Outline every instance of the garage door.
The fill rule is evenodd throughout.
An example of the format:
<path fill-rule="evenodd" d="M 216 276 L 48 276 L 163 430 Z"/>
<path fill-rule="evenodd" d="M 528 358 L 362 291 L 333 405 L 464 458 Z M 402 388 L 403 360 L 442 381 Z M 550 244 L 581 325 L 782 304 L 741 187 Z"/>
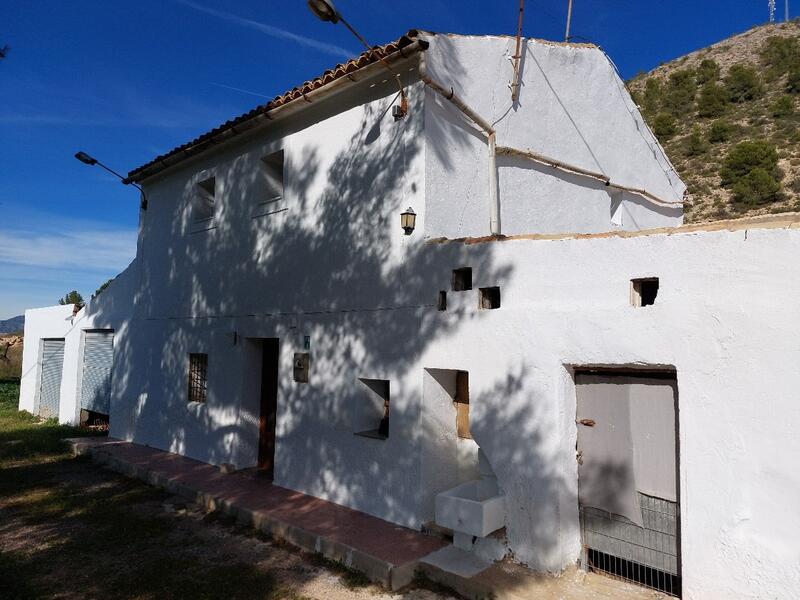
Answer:
<path fill-rule="evenodd" d="M 57 418 L 59 411 L 60 389 L 63 368 L 64 346 L 64 339 L 43 339 L 42 344 L 42 356 L 38 414 L 45 418 Z"/>
<path fill-rule="evenodd" d="M 83 366 L 81 389 L 81 408 L 85 410 L 108 415 L 113 357 L 113 331 L 86 331 L 84 341 Z"/>
<path fill-rule="evenodd" d="M 680 594 L 679 516 L 677 477 L 677 425 L 676 420 L 677 384 L 674 374 L 638 374 L 586 373 L 576 375 L 577 400 L 579 501 L 585 561 L 588 567 L 676 596 Z"/>

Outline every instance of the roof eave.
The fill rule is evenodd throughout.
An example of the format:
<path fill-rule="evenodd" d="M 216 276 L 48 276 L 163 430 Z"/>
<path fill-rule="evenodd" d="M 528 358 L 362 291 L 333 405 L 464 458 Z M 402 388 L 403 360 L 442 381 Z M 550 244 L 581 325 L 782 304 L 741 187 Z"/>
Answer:
<path fill-rule="evenodd" d="M 220 145 L 240 135 L 288 116 L 306 108 L 311 103 L 331 96 L 345 89 L 358 84 L 364 78 L 386 67 L 379 61 L 375 61 L 342 76 L 336 78 L 287 102 L 269 110 L 263 110 L 245 119 L 230 121 L 221 127 L 220 131 L 185 148 L 178 149 L 148 164 L 131 171 L 123 181 L 125 183 L 140 183 L 174 166 Z M 405 60 L 414 54 L 426 50 L 429 44 L 424 39 L 418 38 L 414 42 L 387 55 L 383 59 L 386 63 L 391 64 Z M 359 80 L 352 77 L 356 74 L 363 75 Z"/>

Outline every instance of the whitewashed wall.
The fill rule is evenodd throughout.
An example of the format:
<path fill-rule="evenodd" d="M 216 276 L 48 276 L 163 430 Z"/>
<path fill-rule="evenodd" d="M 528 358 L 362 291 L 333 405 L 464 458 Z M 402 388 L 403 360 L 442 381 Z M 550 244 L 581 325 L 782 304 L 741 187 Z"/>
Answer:
<path fill-rule="evenodd" d="M 25 322 L 22 371 L 20 387 L 19 409 L 33 413 L 35 409 L 37 396 L 40 384 L 40 372 L 41 368 L 40 353 L 41 340 L 45 338 L 64 338 L 73 328 L 72 321 L 73 305 L 59 305 L 50 307 L 25 310 Z"/>
<path fill-rule="evenodd" d="M 464 313 L 446 316 L 462 322 L 427 348 L 418 366 L 453 364 L 470 371 L 472 435 L 489 458 L 506 495 L 508 537 L 516 558 L 538 569 L 557 570 L 575 561 L 579 551 L 575 449 L 575 392 L 569 368 L 575 365 L 671 365 L 677 369 L 680 416 L 680 471 L 684 598 L 790 598 L 800 583 L 797 500 L 800 496 L 800 477 L 793 461 L 800 450 L 800 438 L 793 432 L 800 423 L 800 394 L 796 385 L 800 355 L 800 266 L 794 258 L 800 250 L 800 230 L 749 230 L 558 241 L 513 241 L 470 246 L 474 260 L 509 267 L 501 281 L 476 271 L 476 286 L 500 284 L 502 308 L 478 312 L 476 292 L 463 292 Z M 659 276 L 660 288 L 655 306 L 635 309 L 629 302 L 630 278 Z"/>
<path fill-rule="evenodd" d="M 497 145 L 527 149 L 588 170 L 605 173 L 615 183 L 646 190 L 667 201 L 681 201 L 685 188 L 642 118 L 608 58 L 596 47 L 556 44 L 534 40 L 524 40 L 519 101 L 512 105 L 510 86 L 513 74 L 514 37 L 454 36 L 439 34 L 430 36 L 430 47 L 425 56 L 431 76 L 446 88 L 450 88 L 474 110 L 497 129 Z M 497 156 L 502 232 L 508 235 L 533 233 L 600 232 L 616 229 L 636 230 L 682 223 L 681 207 L 658 207 L 631 193 L 611 192 L 600 182 L 511 157 Z M 428 199 L 428 236 L 452 238 L 489 235 L 488 154 L 485 138 L 452 105 L 429 90 L 426 105 L 426 195 Z"/>
<path fill-rule="evenodd" d="M 143 219 L 141 236 L 142 298 L 125 344 L 118 346 L 111 419 L 111 434 L 214 463 L 230 462 L 241 467 L 256 464 L 258 433 L 259 349 L 253 338 L 280 337 L 281 366 L 276 482 L 409 525 L 419 523 L 419 401 L 421 376 L 415 386 L 396 385 L 418 342 L 415 336 L 429 319 L 417 307 L 435 303 L 428 254 L 423 252 L 424 196 L 423 92 L 419 83 L 408 88 L 412 111 L 406 119 L 395 123 L 389 111 L 396 92 L 381 74 L 372 86 L 311 106 L 301 115 L 239 145 L 211 155 L 147 185 L 149 208 Z M 392 434 L 386 443 L 353 435 L 357 404 L 366 400 L 359 377 L 392 379 Z M 285 199 L 277 213 L 260 217 L 253 212 L 266 190 L 258 175 L 261 158 L 281 148 L 285 154 Z M 214 224 L 205 231 L 193 231 L 190 204 L 193 183 L 213 174 L 217 178 L 219 205 Z M 189 352 L 209 353 L 209 390 L 206 404 L 186 404 L 186 382 Z M 305 335 L 312 337 L 311 383 L 292 382 L 291 354 L 302 349 Z M 410 205 L 418 213 L 416 234 L 407 238 L 400 227 L 400 213 Z M 374 470 L 378 464 L 387 464 L 382 482 Z"/>
<path fill-rule="evenodd" d="M 73 315 L 73 305 L 57 306 L 27 310 L 25 316 L 30 315 L 30 325 L 26 322 L 19 409 L 33 412 L 39 385 L 40 365 L 39 347 L 42 338 L 65 338 L 62 376 L 60 390 L 58 421 L 63 424 L 78 424 L 80 419 L 81 384 L 83 363 L 83 347 L 85 331 L 92 329 L 115 329 L 115 346 L 124 338 L 134 313 L 133 308 L 139 286 L 139 276 L 135 260 L 128 268 L 117 276 L 109 287 L 94 299 L 90 299 L 77 315 Z"/>

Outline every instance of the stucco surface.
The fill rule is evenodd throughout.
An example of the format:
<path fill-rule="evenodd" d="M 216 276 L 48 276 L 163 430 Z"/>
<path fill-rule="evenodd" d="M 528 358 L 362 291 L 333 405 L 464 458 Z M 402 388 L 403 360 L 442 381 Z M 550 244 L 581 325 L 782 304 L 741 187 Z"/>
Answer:
<path fill-rule="evenodd" d="M 615 183 L 647 190 L 666 201 L 681 201 L 685 188 L 635 106 L 609 59 L 598 48 L 557 45 L 524 39 L 519 102 L 512 103 L 509 85 L 513 76 L 514 37 L 432 35 L 425 57 L 429 72 L 435 80 L 454 92 L 497 130 L 497 145 L 532 151 L 578 167 L 607 175 Z M 631 193 L 611 192 L 597 181 L 517 158 L 497 157 L 502 230 L 503 234 L 605 231 L 614 228 L 633 230 L 681 224 L 683 211 L 678 207 L 658 207 Z M 426 194 L 428 198 L 428 232 L 431 237 L 479 236 L 489 234 L 488 183 L 488 154 L 484 137 L 452 105 L 428 90 L 426 129 Z"/>
<path fill-rule="evenodd" d="M 36 402 L 40 384 L 40 375 L 41 365 L 40 360 L 41 342 L 43 338 L 64 338 L 72 328 L 71 319 L 74 305 L 59 305 L 50 307 L 25 310 L 25 322 L 22 373 L 20 387 L 19 409 L 35 412 Z"/>

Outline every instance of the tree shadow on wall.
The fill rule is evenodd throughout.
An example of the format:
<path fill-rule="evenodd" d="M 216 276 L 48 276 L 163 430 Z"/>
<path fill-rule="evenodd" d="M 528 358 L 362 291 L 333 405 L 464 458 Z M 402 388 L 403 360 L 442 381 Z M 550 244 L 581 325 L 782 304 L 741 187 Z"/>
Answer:
<path fill-rule="evenodd" d="M 399 212 L 424 198 L 424 88 L 418 84 L 409 88 L 410 116 L 396 123 L 390 115 L 391 98 L 379 86 L 370 105 L 355 96 L 339 100 L 355 108 L 350 111 L 320 103 L 291 131 L 277 126 L 239 155 L 223 152 L 197 167 L 198 174 L 187 183 L 176 175 L 162 182 L 163 195 L 152 194 L 139 258 L 141 283 L 134 312 L 115 362 L 112 433 L 213 463 L 232 462 L 243 456 L 254 458 L 257 449 L 258 391 L 243 397 L 244 379 L 257 391 L 260 374 L 241 367 L 248 345 L 235 339 L 277 337 L 281 340 L 276 479 L 281 484 L 406 525 L 417 526 L 421 504 L 419 440 L 424 409 L 421 404 L 424 367 L 460 369 L 475 361 L 457 348 L 437 348 L 490 316 L 463 303 L 448 311 L 437 311 L 437 292 L 449 289 L 452 268 L 469 265 L 478 279 L 500 286 L 512 277 L 513 266 L 495 259 L 492 245 L 435 244 L 423 242 L 423 211 L 415 234 L 405 237 L 399 227 Z M 539 410 L 524 367 L 513 373 L 496 373 L 474 383 L 485 392 L 474 397 L 474 433 L 499 475 L 506 492 L 521 508 L 515 508 L 516 537 L 535 536 L 537 548 L 558 545 L 558 527 L 544 522 L 555 517 L 544 504 L 571 489 L 544 449 L 543 431 L 532 428 Z M 316 136 L 294 135 L 285 149 L 287 177 L 284 203 L 272 214 L 256 215 L 253 209 L 265 192 L 259 159 L 280 148 L 281 139 L 337 114 Z M 359 377 L 391 381 L 390 433 L 384 441 L 354 435 L 355 411 L 363 404 L 365 391 Z M 220 187 L 220 200 L 214 228 L 192 232 L 190 200 L 194 181 L 210 168 Z M 187 406 L 188 353 L 205 352 L 209 357 L 209 395 L 205 406 Z M 312 371 L 309 384 L 298 384 L 291 379 L 291 353 L 302 351 L 304 335 L 311 338 Z M 523 518 L 531 486 L 535 482 L 537 510 Z M 449 143 L 474 136 L 470 130 L 451 137 Z M 493 411 L 500 397 L 506 401 L 504 409 Z M 438 357 L 435 364 L 426 364 L 430 353 Z"/>

